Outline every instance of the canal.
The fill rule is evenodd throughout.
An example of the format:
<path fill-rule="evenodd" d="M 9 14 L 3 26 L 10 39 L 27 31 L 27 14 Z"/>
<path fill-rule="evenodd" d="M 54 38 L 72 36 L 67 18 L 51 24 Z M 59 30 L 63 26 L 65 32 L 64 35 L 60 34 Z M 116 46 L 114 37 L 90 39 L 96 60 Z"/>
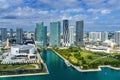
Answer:
<path fill-rule="evenodd" d="M 67 67 L 63 60 L 52 51 L 48 50 L 44 50 L 46 51 L 43 51 L 42 56 L 48 67 L 49 73 L 51 74 L 40 76 L 32 76 L 20 77 L 4 78 L 0 78 L 0 80 L 120 80 L 120 71 L 114 70 L 107 68 L 102 68 L 102 71 L 96 72 L 79 72 L 75 70 L 75 69 L 71 67 Z"/>

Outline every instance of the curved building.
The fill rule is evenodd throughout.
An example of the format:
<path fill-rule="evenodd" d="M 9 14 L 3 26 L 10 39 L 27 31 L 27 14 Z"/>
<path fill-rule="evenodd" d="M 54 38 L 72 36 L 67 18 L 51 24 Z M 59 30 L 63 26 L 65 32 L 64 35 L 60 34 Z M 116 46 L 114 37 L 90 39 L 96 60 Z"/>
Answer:
<path fill-rule="evenodd" d="M 69 46 L 69 27 L 68 29 L 69 25 L 69 21 L 67 20 L 63 20 L 63 46 Z"/>

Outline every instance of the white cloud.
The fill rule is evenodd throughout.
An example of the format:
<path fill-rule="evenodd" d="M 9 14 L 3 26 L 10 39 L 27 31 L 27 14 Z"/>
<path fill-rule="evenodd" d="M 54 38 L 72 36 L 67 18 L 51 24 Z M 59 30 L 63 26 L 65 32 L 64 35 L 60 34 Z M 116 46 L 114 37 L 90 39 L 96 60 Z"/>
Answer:
<path fill-rule="evenodd" d="M 94 14 L 98 13 L 100 10 L 101 9 L 95 9 L 91 8 L 86 11 L 88 12 L 92 12 Z"/>
<path fill-rule="evenodd" d="M 23 0 L 0 0 L 0 9 L 6 9 L 12 6 L 16 6 L 15 5 L 17 6 L 23 3 Z"/>
<path fill-rule="evenodd" d="M 111 10 L 103 9 L 102 11 L 101 9 L 101 14 L 110 14 L 111 12 Z"/>
<path fill-rule="evenodd" d="M 69 8 L 71 9 L 61 10 L 60 13 L 72 13 L 70 12 L 77 13 L 82 12 L 84 10 L 81 8 Z"/>
<path fill-rule="evenodd" d="M 97 16 L 97 17 L 92 18 L 95 20 L 99 19 L 99 17 Z"/>
<path fill-rule="evenodd" d="M 79 1 L 77 0 L 51 0 L 53 1 L 49 0 L 38 0 L 38 2 L 45 4 L 49 7 L 55 8 L 59 8 L 70 7 L 74 7 L 78 6 Z"/>
<path fill-rule="evenodd" d="M 120 1 L 118 0 L 108 0 L 105 2 L 104 2 L 105 0 L 35 0 L 38 2 L 34 4 L 29 3 L 33 0 L 28 0 L 29 2 L 27 3 L 24 3 L 25 0 L 0 0 L 0 12 L 1 10 L 0 18 L 5 18 L 13 16 L 14 17 L 18 19 L 24 19 L 21 21 L 26 21 L 24 20 L 28 19 L 30 20 L 26 20 L 32 24 L 36 22 L 37 21 L 44 21 L 48 23 L 51 21 L 60 21 L 64 19 L 75 20 L 85 20 L 86 24 L 88 20 L 89 25 L 88 26 L 91 24 L 93 24 L 95 25 L 94 21 L 100 21 L 98 20 L 106 19 L 107 22 L 108 18 L 111 23 L 113 19 L 114 21 L 114 18 L 119 18 L 119 12 L 118 12 L 120 9 Z M 111 16 L 115 16 L 113 18 L 109 17 L 109 15 L 106 17 L 105 15 L 103 19 L 102 15 L 113 13 L 112 12 L 116 11 L 117 12 L 117 16 L 115 12 L 115 14 L 111 14 Z M 114 23 L 117 21 L 119 21 L 120 19 L 117 19 Z M 19 23 L 20 21 L 18 21 L 19 25 L 21 23 Z M 99 14 L 103 14 L 101 15 Z"/>

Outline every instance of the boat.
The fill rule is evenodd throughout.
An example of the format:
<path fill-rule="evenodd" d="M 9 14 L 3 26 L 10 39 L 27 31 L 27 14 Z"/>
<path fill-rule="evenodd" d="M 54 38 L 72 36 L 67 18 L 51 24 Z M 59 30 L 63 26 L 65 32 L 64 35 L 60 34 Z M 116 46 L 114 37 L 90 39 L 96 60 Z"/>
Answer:
<path fill-rule="evenodd" d="M 67 61 L 65 61 L 65 63 L 68 67 L 72 65 Z"/>

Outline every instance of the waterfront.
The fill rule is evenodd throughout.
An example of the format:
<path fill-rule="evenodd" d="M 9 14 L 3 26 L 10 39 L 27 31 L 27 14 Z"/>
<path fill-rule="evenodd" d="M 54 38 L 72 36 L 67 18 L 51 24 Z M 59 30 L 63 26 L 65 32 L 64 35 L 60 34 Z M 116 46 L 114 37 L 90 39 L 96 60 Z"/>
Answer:
<path fill-rule="evenodd" d="M 102 68 L 102 71 L 96 72 L 87 72 L 81 73 L 83 72 L 78 72 L 78 71 L 71 67 L 67 67 L 67 66 L 61 58 L 57 56 L 54 52 L 50 51 L 43 51 L 43 52 L 42 56 L 48 67 L 49 73 L 50 73 L 49 75 L 39 76 L 30 76 L 26 77 L 28 76 L 21 77 L 5 78 L 0 78 L 0 80 L 119 80 L 120 78 L 120 71 L 115 70 L 108 68 Z"/>

